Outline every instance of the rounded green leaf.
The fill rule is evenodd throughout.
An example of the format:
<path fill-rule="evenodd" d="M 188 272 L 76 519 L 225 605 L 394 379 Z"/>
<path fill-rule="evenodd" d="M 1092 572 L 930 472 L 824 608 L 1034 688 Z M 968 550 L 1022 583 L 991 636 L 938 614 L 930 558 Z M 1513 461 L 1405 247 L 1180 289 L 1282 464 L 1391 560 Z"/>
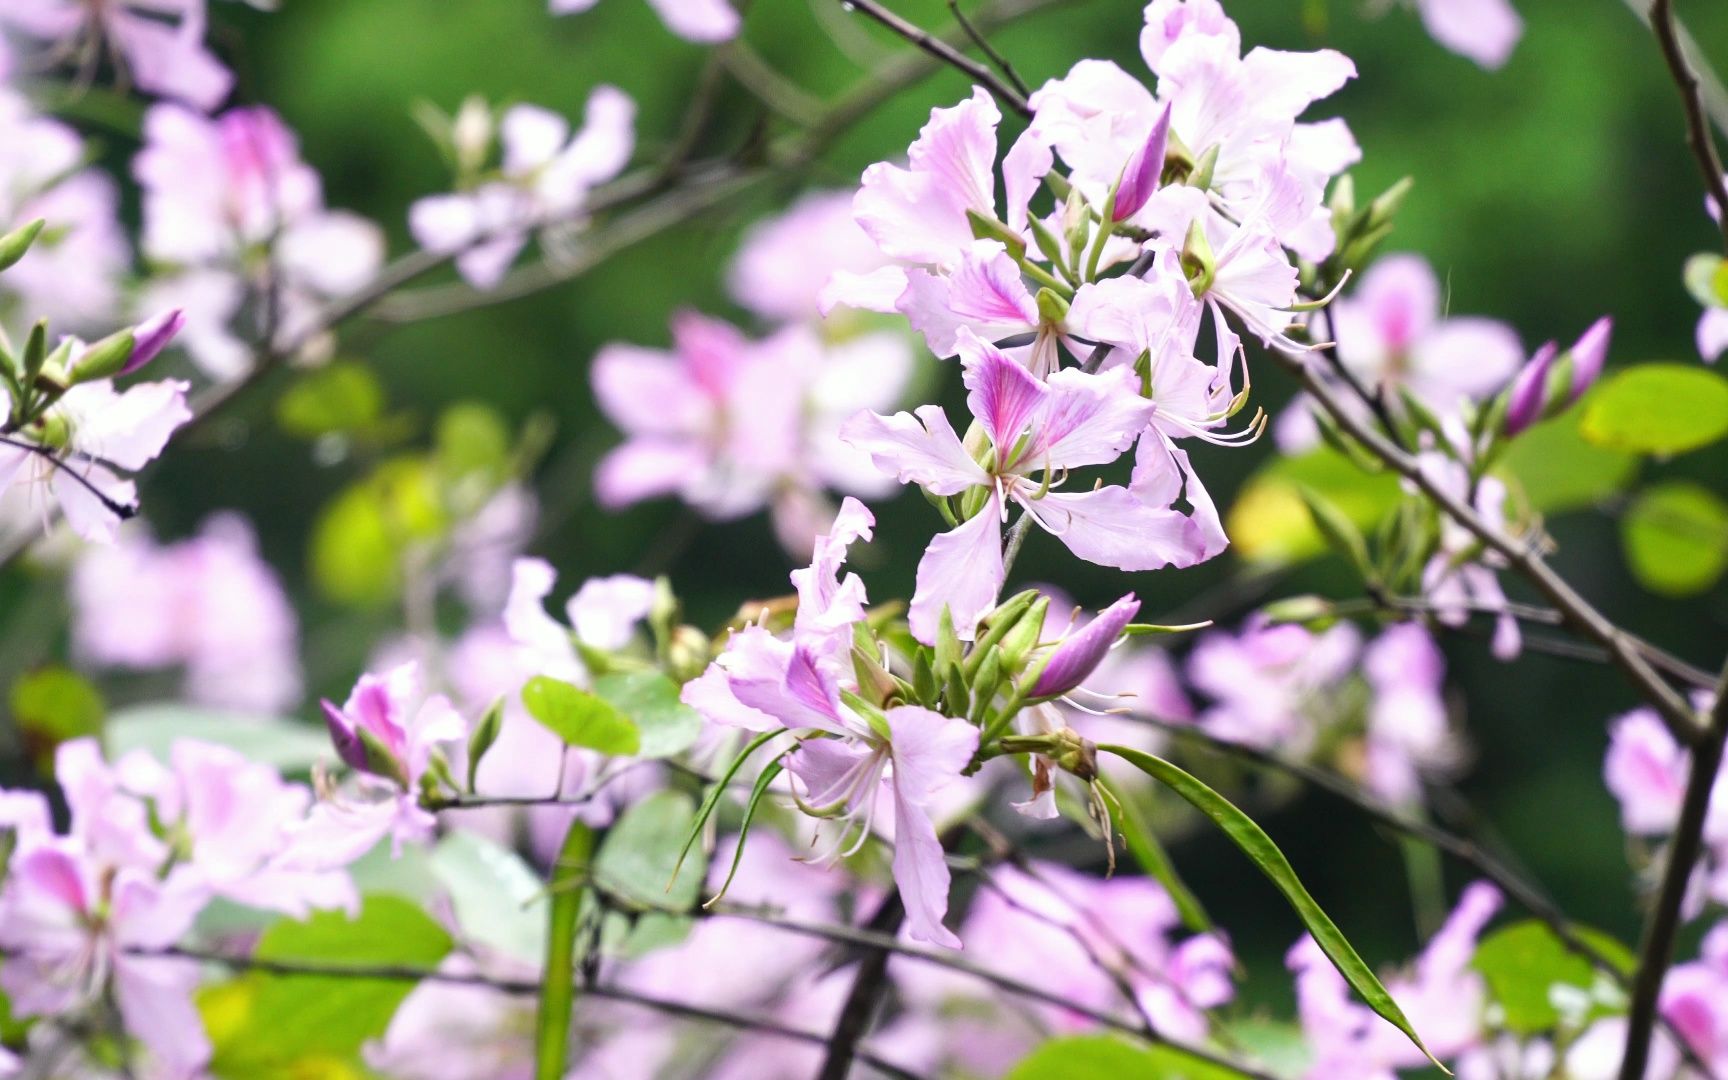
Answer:
<path fill-rule="evenodd" d="M 640 732 L 634 723 L 614 705 L 601 697 L 559 680 L 539 675 L 531 680 L 521 690 L 522 701 L 532 716 L 570 745 L 592 749 L 611 756 L 629 756 L 637 753 L 641 745 Z"/>
<path fill-rule="evenodd" d="M 1310 934 L 1345 979 L 1373 1010 L 1404 1033 L 1420 1051 L 1434 1060 L 1402 1010 L 1346 938 L 1300 882 L 1292 866 L 1270 837 L 1248 816 L 1201 781 L 1164 759 L 1132 748 L 1100 744 L 1097 749 L 1119 756 L 1166 786 L 1211 819 L 1242 850 L 1285 896 Z"/>
<path fill-rule="evenodd" d="M 630 807 L 608 831 L 594 862 L 594 879 L 600 887 L 618 899 L 632 901 L 648 909 L 664 908 L 687 909 L 695 903 L 705 872 L 705 865 L 690 865 L 700 853 L 699 849 L 686 861 L 685 872 L 672 879 L 697 811 L 694 799 L 680 792 L 662 791 Z"/>
<path fill-rule="evenodd" d="M 337 361 L 303 375 L 281 396 L 276 407 L 277 423 L 286 434 L 305 439 L 313 439 L 329 434 L 362 432 L 379 421 L 385 402 L 383 387 L 368 367 L 352 361 Z"/>
<path fill-rule="evenodd" d="M 1508 443 L 1497 470 L 1510 473 L 1522 490 L 1524 499 L 1534 511 L 1556 513 L 1587 508 L 1627 487 L 1633 480 L 1640 459 L 1626 452 L 1606 449 L 1585 440 L 1574 419 L 1562 417 L 1533 426 Z"/>
<path fill-rule="evenodd" d="M 1674 455 L 1703 447 L 1728 435 L 1728 380 L 1703 367 L 1672 363 L 1650 363 L 1624 370 L 1607 379 L 1588 397 L 1579 427 L 1587 441 L 1608 449 L 1655 455 Z"/>
<path fill-rule="evenodd" d="M 700 735 L 702 726 L 701 716 L 681 701 L 679 685 L 664 674 L 657 672 L 621 672 L 604 675 L 595 680 L 594 693 L 613 706 L 633 723 L 639 732 L 639 746 L 633 753 L 643 758 L 662 758 L 678 754 L 693 745 Z"/>
<path fill-rule="evenodd" d="M 1653 592 L 1676 597 L 1694 596 L 1711 588 L 1728 568 L 1728 505 L 1704 487 L 1685 482 L 1671 482 L 1655 486 L 1639 494 L 1622 521 L 1621 536 L 1628 563 L 1639 582 Z"/>
<path fill-rule="evenodd" d="M 1571 1027 L 1611 1011 L 1621 996 L 1611 982 L 1600 984 L 1608 976 L 1598 974 L 1590 960 L 1572 950 L 1545 923 L 1532 919 L 1506 926 L 1485 937 L 1478 946 L 1470 965 L 1483 975 L 1493 1001 L 1504 1011 L 1504 1025 L 1515 1034 L 1529 1035 L 1552 1030 L 1565 1019 Z M 1636 962 L 1624 945 L 1598 932 L 1580 930 L 1580 935 L 1624 972 L 1630 972 Z M 1562 1015 L 1560 1003 L 1571 999 L 1585 1010 L 1583 1015 Z"/>

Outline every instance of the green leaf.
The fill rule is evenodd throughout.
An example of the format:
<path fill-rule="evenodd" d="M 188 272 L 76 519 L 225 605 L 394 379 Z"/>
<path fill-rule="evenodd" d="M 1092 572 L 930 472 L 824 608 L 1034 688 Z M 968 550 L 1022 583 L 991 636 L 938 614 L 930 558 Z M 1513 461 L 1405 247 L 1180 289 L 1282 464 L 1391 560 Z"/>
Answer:
<path fill-rule="evenodd" d="M 535 1048 L 535 1080 L 561 1080 L 568 1068 L 568 1045 L 574 999 L 577 925 L 586 890 L 575 886 L 586 875 L 593 844 L 592 831 L 578 819 L 572 820 L 550 878 L 551 893 L 541 995 L 537 1014 Z"/>
<path fill-rule="evenodd" d="M 397 458 L 382 465 L 369 476 L 342 490 L 319 514 L 313 526 L 310 548 L 311 575 L 322 593 L 335 602 L 358 605 L 380 605 L 395 599 L 401 587 L 401 556 L 410 545 L 439 537 L 450 524 L 431 468 L 420 458 Z"/>
<path fill-rule="evenodd" d="M 674 881 L 673 872 L 697 811 L 693 798 L 681 792 L 661 791 L 628 808 L 607 833 L 594 862 L 594 876 L 601 887 L 618 899 L 633 902 L 645 908 L 687 909 L 695 903 L 705 872 L 702 866 L 695 867 L 696 872 L 680 874 Z"/>
<path fill-rule="evenodd" d="M 1637 472 L 1638 458 L 1633 454 L 1603 448 L 1586 441 L 1574 419 L 1562 417 L 1536 425 L 1509 442 L 1497 470 L 1510 473 L 1522 489 L 1524 497 L 1533 511 L 1555 513 L 1588 508 L 1628 487 Z"/>
<path fill-rule="evenodd" d="M 1663 456 L 1678 454 L 1703 447 L 1728 435 L 1728 381 L 1714 372 L 1691 364 L 1650 363 L 1623 370 L 1604 381 L 1586 400 L 1580 423 L 1580 431 L 1589 442 L 1608 449 Z"/>
<path fill-rule="evenodd" d="M 679 685 L 664 674 L 657 672 L 621 672 L 604 675 L 595 680 L 594 693 L 612 706 L 634 724 L 639 733 L 639 745 L 633 753 L 644 758 L 664 758 L 680 753 L 694 744 L 701 734 L 702 722 L 700 715 L 681 702 Z"/>
<path fill-rule="evenodd" d="M 713 897 L 706 903 L 713 904 L 722 899 L 728 890 L 741 864 L 750 827 L 760 803 L 772 783 L 784 769 L 781 762 L 788 750 L 772 761 L 762 770 L 754 784 L 744 808 L 733 856 L 725 879 Z"/>
<path fill-rule="evenodd" d="M 114 760 L 133 750 L 142 749 L 164 762 L 174 741 L 184 738 L 224 745 L 251 759 L 284 771 L 307 771 L 317 760 L 333 758 L 327 733 L 321 728 L 282 718 L 251 715 L 177 704 L 162 703 L 136 706 L 116 712 L 105 727 L 104 742 L 110 758 Z"/>
<path fill-rule="evenodd" d="M 501 482 L 509 470 L 512 452 L 510 431 L 504 420 L 490 406 L 476 402 L 460 402 L 446 409 L 437 420 L 435 442 L 440 468 L 453 479 L 480 475 L 489 485 Z"/>
<path fill-rule="evenodd" d="M 253 972 L 242 979 L 243 989 L 203 1002 L 207 1016 L 214 1007 L 227 1013 L 211 1024 L 214 1046 L 213 1072 L 226 1077 L 244 1077 L 346 1074 L 314 1071 L 308 1066 L 330 1062 L 356 1063 L 362 1044 L 382 1035 L 396 1009 L 416 984 L 409 980 Z M 321 912 L 304 921 L 280 920 L 263 934 L 253 954 L 259 959 L 327 966 L 435 968 L 452 947 L 449 935 L 417 905 L 399 897 L 367 896 L 356 920 L 340 912 Z"/>
<path fill-rule="evenodd" d="M 1712 588 L 1728 568 L 1728 505 L 1704 487 L 1677 480 L 1655 486 L 1640 493 L 1622 520 L 1621 537 L 1628 562 L 1639 583 L 1653 592 L 1674 597 L 1693 596 Z"/>
<path fill-rule="evenodd" d="M 1528 1035 L 1549 1031 L 1565 1020 L 1569 1027 L 1581 1027 L 1583 1022 L 1615 1012 L 1621 995 L 1588 959 L 1572 951 L 1545 923 L 1532 919 L 1504 927 L 1482 939 L 1470 964 L 1485 977 L 1492 1000 L 1504 1011 L 1504 1025 L 1515 1034 Z M 1636 965 L 1632 954 L 1619 942 L 1599 932 L 1582 927 L 1576 932 L 1626 974 Z M 1583 1015 L 1564 1015 L 1559 1005 L 1569 998 L 1585 1006 Z"/>
<path fill-rule="evenodd" d="M 384 389 L 367 365 L 351 361 L 336 361 L 303 375 L 283 393 L 276 405 L 276 422 L 284 432 L 297 438 L 314 439 L 330 434 L 359 433 L 375 425 L 382 416 L 385 402 Z"/>
<path fill-rule="evenodd" d="M 1165 785 L 1211 819 L 1246 854 L 1286 897 L 1309 933 L 1338 970 L 1369 1006 L 1400 1030 L 1430 1059 L 1434 1060 L 1396 1002 L 1318 903 L 1312 898 L 1279 848 L 1251 818 L 1199 780 L 1162 758 L 1127 747 L 1101 744 L 1098 749 L 1123 758 Z"/>
<path fill-rule="evenodd" d="M 1324 496 L 1304 484 L 1296 489 L 1314 525 L 1329 547 L 1346 558 L 1364 579 L 1371 579 L 1373 574 L 1369 561 L 1366 543 L 1360 528 Z"/>
<path fill-rule="evenodd" d="M 442 837 L 432 852 L 429 864 L 451 902 L 462 939 L 530 963 L 540 960 L 546 948 L 546 919 L 536 902 L 543 894 L 543 883 L 518 854 L 473 832 L 456 830 Z"/>
<path fill-rule="evenodd" d="M 48 666 L 25 674 L 12 684 L 9 696 L 9 708 L 13 721 L 23 738 L 27 751 L 40 768 L 49 769 L 56 749 L 61 743 L 101 733 L 106 706 L 100 694 L 90 682 L 72 670 L 58 666 Z"/>
<path fill-rule="evenodd" d="M 1246 1074 L 1238 1070 L 1200 1058 L 1173 1047 L 1132 1041 L 1120 1035 L 1083 1035 L 1052 1039 L 1042 1044 L 1008 1073 L 1007 1080 L 1077 1080 L 1081 1078 L 1110 1077 L 1138 1080 L 1238 1080 Z"/>
<path fill-rule="evenodd" d="M 522 701 L 532 716 L 570 745 L 588 748 L 613 756 L 635 755 L 641 744 L 640 734 L 635 724 L 610 702 L 565 682 L 545 676 L 536 676 L 524 686 L 521 693 Z"/>

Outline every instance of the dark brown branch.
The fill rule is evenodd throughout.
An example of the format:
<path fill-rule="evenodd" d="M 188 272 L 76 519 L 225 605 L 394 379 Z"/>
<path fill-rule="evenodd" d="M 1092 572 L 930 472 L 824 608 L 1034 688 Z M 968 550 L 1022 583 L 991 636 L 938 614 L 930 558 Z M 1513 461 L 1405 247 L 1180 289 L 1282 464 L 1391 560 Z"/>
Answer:
<path fill-rule="evenodd" d="M 966 56 L 952 45 L 888 10 L 874 0 L 841 0 L 843 6 L 864 14 L 930 55 L 962 72 L 989 91 L 1003 106 L 1025 118 L 1031 118 L 1033 113 L 1024 96 L 989 67 Z"/>
<path fill-rule="evenodd" d="M 1399 448 L 1342 402 L 1334 388 L 1314 373 L 1304 358 L 1273 350 L 1268 354 L 1294 375 L 1343 430 L 1417 488 L 1441 511 L 1501 555 L 1564 615 L 1569 626 L 1605 647 L 1614 663 L 1654 707 L 1675 738 L 1687 746 L 1696 744 L 1703 735 L 1703 728 L 1690 705 L 1650 664 L 1633 636 L 1608 619 L 1547 564 L 1529 544 L 1509 536 L 1486 521 L 1477 511 L 1437 482 L 1411 455 Z"/>
<path fill-rule="evenodd" d="M 1012 65 L 988 40 L 984 33 L 973 25 L 961 9 L 959 0 L 948 0 L 948 6 L 957 24 L 966 35 L 1023 97 L 1030 97 L 1031 90 Z"/>
<path fill-rule="evenodd" d="M 1682 921 L 1681 911 L 1694 868 L 1700 856 L 1705 823 L 1728 736 L 1728 665 L 1717 687 L 1706 737 L 1694 747 L 1679 820 L 1670 842 L 1659 892 L 1646 924 L 1629 1010 L 1626 1043 L 1620 1071 L 1621 1080 L 1643 1080 L 1657 1017 L 1661 987 L 1673 957 L 1676 936 Z"/>
<path fill-rule="evenodd" d="M 1650 10 L 1650 21 L 1668 68 L 1682 98 L 1687 128 L 1687 142 L 1701 171 L 1706 189 L 1716 202 L 1724 249 L 1728 252 L 1728 184 L 1724 181 L 1722 164 L 1713 140 L 1698 77 L 1689 63 L 1676 26 L 1671 0 L 1653 0 Z"/>

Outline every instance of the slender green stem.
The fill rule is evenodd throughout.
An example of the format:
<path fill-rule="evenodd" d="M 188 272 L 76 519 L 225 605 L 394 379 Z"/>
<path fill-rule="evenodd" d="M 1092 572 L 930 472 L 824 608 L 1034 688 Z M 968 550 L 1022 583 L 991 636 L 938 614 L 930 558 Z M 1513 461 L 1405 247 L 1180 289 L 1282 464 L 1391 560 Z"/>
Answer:
<path fill-rule="evenodd" d="M 580 820 L 572 821 L 548 879 L 549 904 L 547 949 L 536 1022 L 535 1080 L 561 1080 L 568 1068 L 569 1034 L 575 995 L 575 951 L 577 924 L 586 890 L 566 887 L 567 882 L 585 875 L 593 840 L 592 832 Z"/>

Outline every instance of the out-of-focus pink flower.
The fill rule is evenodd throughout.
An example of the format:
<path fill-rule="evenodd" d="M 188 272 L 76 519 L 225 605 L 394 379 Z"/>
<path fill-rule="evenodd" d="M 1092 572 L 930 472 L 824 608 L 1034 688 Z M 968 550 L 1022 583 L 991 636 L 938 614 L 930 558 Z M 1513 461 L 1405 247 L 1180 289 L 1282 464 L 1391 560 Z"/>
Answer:
<path fill-rule="evenodd" d="M 911 354 L 904 340 L 893 334 L 872 334 L 833 345 L 825 344 L 807 326 L 790 326 L 757 343 L 728 324 L 687 311 L 674 318 L 672 353 L 621 344 L 608 345 L 595 360 L 591 376 L 600 408 L 629 438 L 600 462 L 595 483 L 601 504 L 613 508 L 674 494 L 711 519 L 730 520 L 770 507 L 783 545 L 799 557 L 809 554 L 811 538 L 827 527 L 833 511 L 818 505 L 826 489 L 869 497 L 892 491 L 893 484 L 871 467 L 868 457 L 839 438 L 842 422 L 860 408 L 889 408 L 898 400 L 910 372 Z"/>
<path fill-rule="evenodd" d="M 566 118 L 536 105 L 515 105 L 504 113 L 500 126 L 503 158 L 500 179 L 488 181 L 471 190 L 421 198 L 410 207 L 409 226 L 417 242 L 430 251 L 453 255 L 460 273 L 475 288 L 488 289 L 497 285 L 534 230 L 574 222 L 591 190 L 623 170 L 634 148 L 635 103 L 615 87 L 600 86 L 588 98 L 583 128 L 572 133 Z"/>
<path fill-rule="evenodd" d="M 1728 922 L 1713 927 L 1704 940 L 1700 960 L 1675 966 L 1664 979 L 1660 1000 L 1661 1015 L 1711 1072 L 1728 1068 Z"/>
<path fill-rule="evenodd" d="M 1678 820 L 1688 775 L 1687 756 L 1651 709 L 1638 709 L 1618 717 L 1610 724 L 1610 742 L 1604 765 L 1604 777 L 1607 787 L 1620 804 L 1623 829 L 1634 836 L 1662 836 L 1672 831 Z"/>
<path fill-rule="evenodd" d="M 1507 0 L 1414 0 L 1424 27 L 1435 40 L 1448 49 L 1471 60 L 1486 69 L 1497 69 L 1505 64 L 1522 34 L 1522 20 Z"/>
<path fill-rule="evenodd" d="M 739 303 L 761 317 L 778 322 L 811 321 L 821 317 L 820 294 L 835 273 L 865 275 L 884 266 L 886 259 L 852 217 L 852 194 L 839 191 L 817 191 L 800 196 L 784 213 L 757 223 L 747 231 L 728 271 L 728 290 Z"/>
<path fill-rule="evenodd" d="M 1483 1039 L 1487 991 L 1483 977 L 1468 965 L 1480 934 L 1503 900 L 1493 886 L 1478 882 L 1465 889 L 1457 907 L 1406 975 L 1387 980 L 1388 987 L 1434 1054 L 1445 1061 L 1476 1049 Z M 1352 998 L 1348 985 L 1311 937 L 1304 937 L 1288 954 L 1286 964 L 1295 972 L 1301 1024 L 1314 1055 L 1305 1076 L 1313 1080 L 1390 1080 L 1398 1070 L 1423 1065 L 1424 1057 L 1400 1031 Z"/>
<path fill-rule="evenodd" d="M 1419 799 L 1421 775 L 1452 767 L 1458 760 L 1457 740 L 1449 728 L 1443 693 L 1444 659 L 1428 632 L 1417 623 L 1402 623 L 1389 628 L 1365 648 L 1362 667 L 1374 696 L 1369 708 L 1366 754 L 1366 786 L 1383 800 L 1404 805 Z"/>
<path fill-rule="evenodd" d="M 30 318 L 48 318 L 55 327 L 76 332 L 112 330 L 119 320 L 120 281 L 129 268 L 130 252 L 118 219 L 119 194 L 111 178 L 95 169 L 84 168 L 86 147 L 74 129 L 37 113 L 22 95 L 0 86 L 0 184 L 0 230 L 10 231 L 40 217 L 48 224 L 25 258 L 0 277 L 0 295 L 14 296 Z"/>
<path fill-rule="evenodd" d="M 669 30 L 687 40 L 702 44 L 710 44 L 728 40 L 736 35 L 741 25 L 741 17 L 727 0 L 649 0 L 649 4 Z M 557 16 L 588 11 L 599 0 L 550 0 L 550 11 Z"/>
<path fill-rule="evenodd" d="M 39 42 L 56 58 L 112 55 L 127 77 L 143 91 L 181 100 L 205 112 L 214 109 L 228 96 L 234 78 L 205 46 L 206 0 L 0 0 L 0 24 Z"/>
<path fill-rule="evenodd" d="M 158 547 L 142 532 L 126 531 L 113 548 L 89 548 L 81 554 L 72 575 L 73 641 L 78 654 L 92 664 L 144 670 L 181 666 L 186 670 L 188 695 L 195 701 L 214 706 L 268 712 L 288 709 L 299 700 L 301 681 L 297 650 L 297 618 L 276 574 L 259 556 L 251 526 L 236 514 L 220 514 L 207 520 L 196 538 Z"/>
<path fill-rule="evenodd" d="M 1324 694 L 1351 673 L 1360 652 L 1360 637 L 1350 624 L 1341 624 L 1318 634 L 1296 625 L 1250 626 L 1237 636 L 1221 630 L 1205 633 L 1190 654 L 1187 671 L 1191 685 L 1213 698 L 1215 703 L 1200 714 L 1198 724 L 1214 736 L 1230 741 L 1299 755 L 1312 746 L 1320 719 L 1308 711 L 1315 706 L 1325 708 Z"/>
<path fill-rule="evenodd" d="M 296 138 L 275 113 L 263 107 L 236 108 L 212 119 L 180 106 L 160 104 L 145 114 L 144 146 L 133 162 L 133 172 L 144 192 L 144 253 L 172 269 L 143 292 L 148 309 L 180 308 L 185 310 L 184 342 L 190 355 L 212 378 L 231 379 L 246 374 L 252 361 L 246 339 L 271 331 L 277 348 L 305 349 L 319 345 L 319 313 L 325 300 L 352 292 L 373 278 L 382 264 L 385 240 L 376 225 L 354 214 L 325 208 L 319 175 L 301 159 Z M 232 325 L 250 294 L 272 296 L 270 322 L 245 335 Z"/>
<path fill-rule="evenodd" d="M 127 867 L 105 875 L 72 840 L 56 839 L 22 853 L 12 860 L 4 892 L 0 894 L 0 945 L 9 956 L 0 976 L 16 1016 L 54 1016 L 94 1003 L 111 990 L 127 1030 L 149 1048 L 166 1077 L 189 1079 L 200 1074 L 211 1047 L 191 996 L 200 976 L 194 961 L 136 954 L 134 950 L 159 950 L 178 944 L 209 897 L 202 888 L 158 881 L 152 874 Z"/>

